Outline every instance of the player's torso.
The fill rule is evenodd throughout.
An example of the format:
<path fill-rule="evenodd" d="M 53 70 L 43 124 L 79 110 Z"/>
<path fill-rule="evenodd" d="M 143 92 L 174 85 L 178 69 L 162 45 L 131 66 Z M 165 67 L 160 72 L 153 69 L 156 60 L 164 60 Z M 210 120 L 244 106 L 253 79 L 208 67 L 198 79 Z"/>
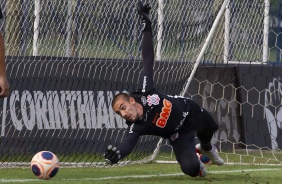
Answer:
<path fill-rule="evenodd" d="M 186 127 L 189 122 L 188 118 L 191 116 L 191 112 L 193 105 L 189 99 L 181 97 L 175 97 L 162 94 L 153 89 L 151 91 L 144 93 L 132 93 L 132 95 L 138 103 L 139 102 L 143 107 L 143 115 L 141 119 L 132 126 L 130 131 L 138 132 L 141 135 L 154 135 L 161 136 L 167 138 L 177 131 Z"/>

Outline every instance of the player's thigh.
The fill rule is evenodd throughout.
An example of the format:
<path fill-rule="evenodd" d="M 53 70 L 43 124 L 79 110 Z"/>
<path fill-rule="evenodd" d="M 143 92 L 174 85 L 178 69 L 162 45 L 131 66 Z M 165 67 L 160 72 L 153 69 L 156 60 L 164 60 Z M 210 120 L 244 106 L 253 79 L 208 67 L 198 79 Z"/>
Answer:
<path fill-rule="evenodd" d="M 205 132 L 210 133 L 208 132 L 213 132 L 217 130 L 218 130 L 218 125 L 217 123 L 211 115 L 207 110 L 203 109 L 203 111 L 201 115 L 196 119 L 193 122 L 194 126 L 195 124 L 196 131 L 199 131 L 204 133 Z"/>
<path fill-rule="evenodd" d="M 176 158 L 180 165 L 183 172 L 187 174 L 192 176 L 199 173 L 200 166 L 199 163 L 198 157 L 196 154 L 195 144 L 194 131 L 190 131 L 192 132 L 182 133 L 184 134 L 179 134 L 179 136 L 176 140 L 171 142 Z"/>

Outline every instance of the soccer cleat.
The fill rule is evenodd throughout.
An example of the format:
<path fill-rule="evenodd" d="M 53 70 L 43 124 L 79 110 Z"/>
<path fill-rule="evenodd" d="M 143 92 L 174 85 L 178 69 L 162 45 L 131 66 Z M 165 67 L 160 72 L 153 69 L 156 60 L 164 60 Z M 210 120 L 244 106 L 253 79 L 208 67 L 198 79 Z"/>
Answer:
<path fill-rule="evenodd" d="M 200 168 L 199 177 L 205 177 L 207 174 L 207 172 L 205 164 L 203 163 L 199 160 L 200 164 Z"/>
<path fill-rule="evenodd" d="M 212 149 L 210 151 L 206 151 L 201 148 L 200 144 L 197 144 L 196 146 L 196 150 L 197 148 L 201 154 L 207 156 L 210 160 L 211 158 L 211 160 L 213 164 L 224 165 L 224 160 L 221 158 L 220 157 L 218 154 L 218 152 L 215 146 L 213 145 L 212 144 Z"/>

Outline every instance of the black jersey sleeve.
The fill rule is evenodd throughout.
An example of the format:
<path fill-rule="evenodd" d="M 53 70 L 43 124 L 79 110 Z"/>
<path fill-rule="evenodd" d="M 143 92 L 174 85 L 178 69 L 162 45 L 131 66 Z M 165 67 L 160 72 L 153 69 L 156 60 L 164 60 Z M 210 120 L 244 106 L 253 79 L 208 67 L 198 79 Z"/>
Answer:
<path fill-rule="evenodd" d="M 121 159 L 125 157 L 131 153 L 131 152 L 134 148 L 138 141 L 140 136 L 139 133 L 135 132 L 128 133 L 131 131 L 131 126 L 129 126 L 127 130 L 127 134 L 123 141 L 120 145 L 117 146 L 118 150 L 120 151 Z"/>
<path fill-rule="evenodd" d="M 141 47 L 142 47 L 143 68 L 143 74 L 142 74 L 138 84 L 138 90 L 141 90 L 142 88 L 142 92 L 148 91 L 154 87 L 153 77 L 154 73 L 153 71 L 154 59 L 154 51 L 152 37 L 152 33 L 149 31 L 144 31 L 143 34 L 142 43 Z"/>
<path fill-rule="evenodd" d="M 140 135 L 138 132 L 133 132 L 132 130 L 134 126 L 134 124 L 130 122 L 126 122 L 126 123 L 128 126 L 127 130 L 126 131 L 126 135 L 124 139 L 121 144 L 117 146 L 117 147 L 120 152 L 121 159 L 125 157 L 130 154 L 133 149 L 137 143 L 139 139 Z"/>
<path fill-rule="evenodd" d="M 2 11 L 0 7 L 0 19 L 4 18 L 3 17 Z"/>

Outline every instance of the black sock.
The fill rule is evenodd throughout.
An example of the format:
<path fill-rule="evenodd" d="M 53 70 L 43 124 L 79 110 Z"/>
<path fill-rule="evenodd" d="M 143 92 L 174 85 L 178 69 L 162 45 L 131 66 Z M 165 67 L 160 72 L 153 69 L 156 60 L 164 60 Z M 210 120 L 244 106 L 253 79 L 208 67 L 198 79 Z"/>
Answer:
<path fill-rule="evenodd" d="M 211 143 L 201 143 L 201 148 L 206 151 L 210 151 L 212 148 L 212 147 Z"/>

